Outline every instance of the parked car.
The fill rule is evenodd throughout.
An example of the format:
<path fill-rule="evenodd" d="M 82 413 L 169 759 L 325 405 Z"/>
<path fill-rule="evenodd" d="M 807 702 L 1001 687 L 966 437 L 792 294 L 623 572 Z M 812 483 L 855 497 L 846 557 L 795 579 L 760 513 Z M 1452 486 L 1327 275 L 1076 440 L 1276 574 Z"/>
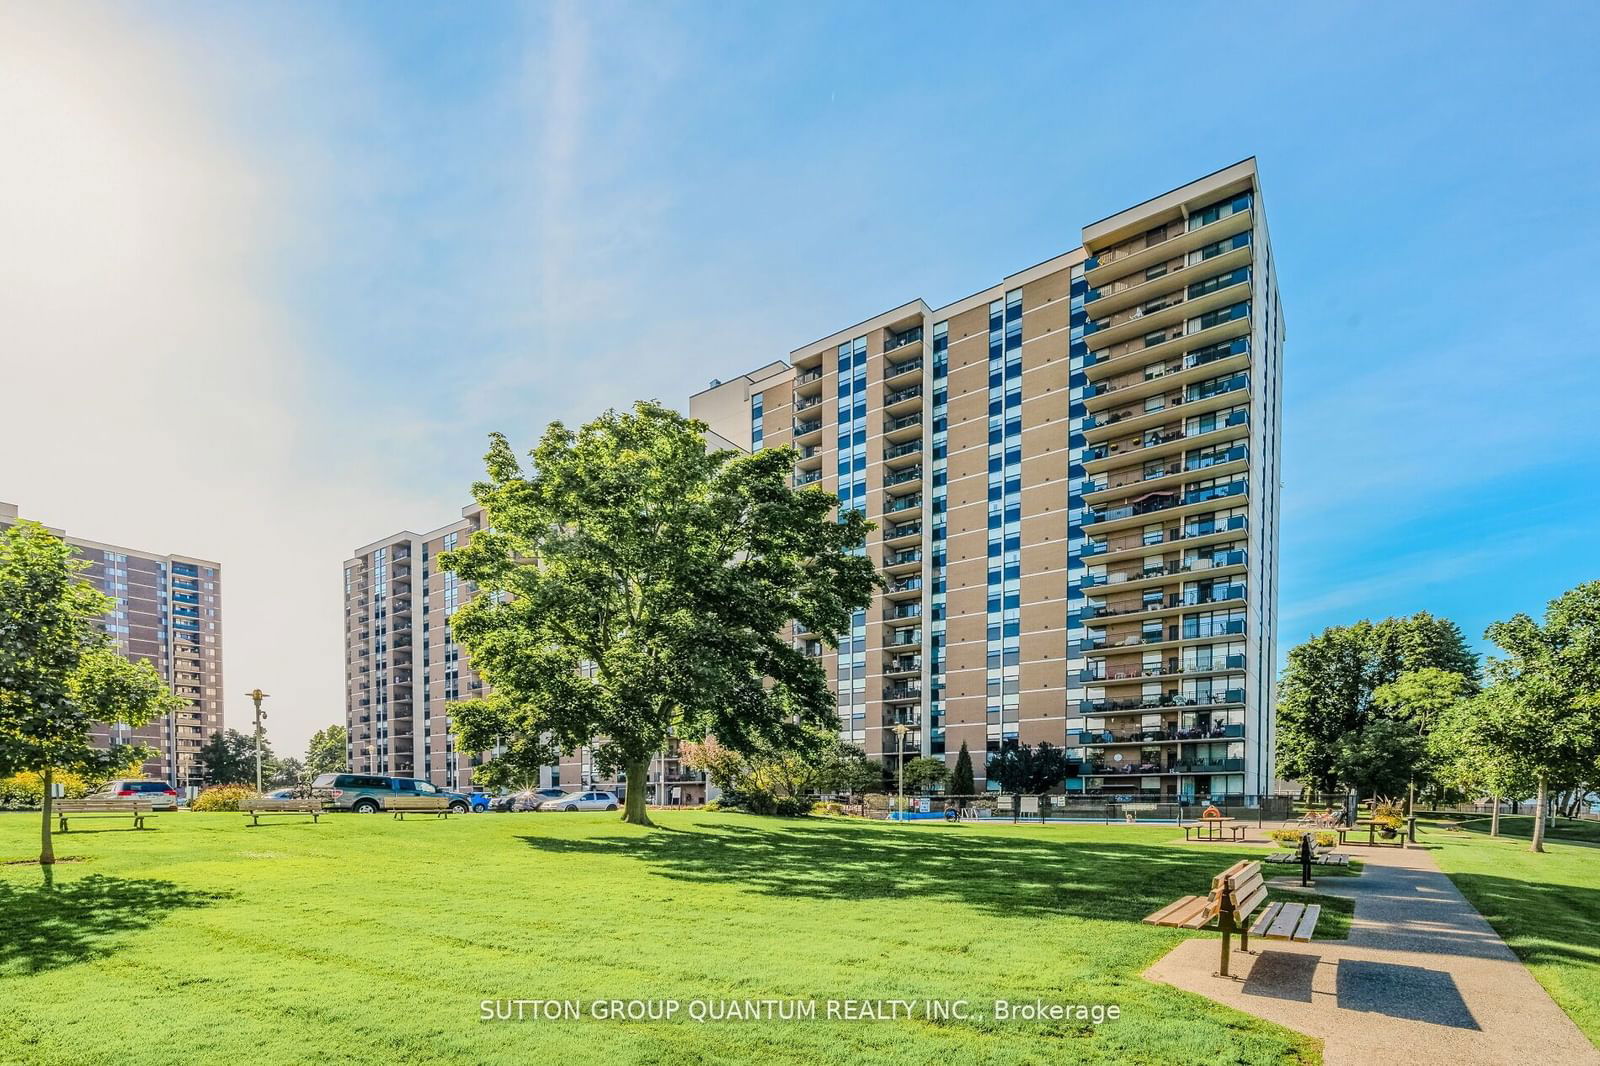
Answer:
<path fill-rule="evenodd" d="M 497 797 L 489 792 L 481 789 L 475 789 L 466 794 L 469 804 L 471 813 L 480 813 L 489 811 Z"/>
<path fill-rule="evenodd" d="M 469 797 L 463 793 L 443 790 L 427 781 L 409 778 L 347 773 L 319 775 L 312 784 L 314 794 L 323 798 L 329 808 L 360 813 L 374 813 L 385 809 L 389 800 L 395 797 L 442 796 L 448 798 L 450 810 L 459 813 L 467 813 L 470 807 Z"/>
<path fill-rule="evenodd" d="M 567 812 L 600 810 L 613 811 L 619 808 L 619 800 L 612 792 L 584 791 L 568 793 L 560 797 L 546 800 L 541 806 L 540 810 L 550 810 Z"/>
<path fill-rule="evenodd" d="M 539 810 L 544 802 L 567 795 L 566 790 L 556 787 L 549 788 L 529 789 L 518 792 L 509 797 L 507 804 L 497 809 L 514 812 Z"/>
<path fill-rule="evenodd" d="M 137 779 L 116 779 L 108 782 L 88 798 L 96 800 L 140 800 L 153 802 L 153 810 L 175 811 L 178 807 L 178 796 L 176 790 L 167 782 Z"/>
<path fill-rule="evenodd" d="M 265 798 L 278 800 L 299 798 L 297 794 L 298 790 L 296 787 L 286 787 L 273 790 L 265 794 Z"/>

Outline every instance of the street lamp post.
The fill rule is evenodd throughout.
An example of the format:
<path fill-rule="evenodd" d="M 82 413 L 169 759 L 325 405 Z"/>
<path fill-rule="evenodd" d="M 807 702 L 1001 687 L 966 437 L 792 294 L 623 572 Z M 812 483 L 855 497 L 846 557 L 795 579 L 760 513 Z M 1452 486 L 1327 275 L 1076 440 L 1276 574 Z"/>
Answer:
<path fill-rule="evenodd" d="M 246 694 L 252 700 L 254 707 L 254 729 L 256 764 L 256 793 L 260 793 L 263 787 L 262 776 L 262 721 L 266 716 L 261 707 L 262 700 L 269 695 L 257 688 Z"/>
<path fill-rule="evenodd" d="M 905 722 L 897 722 L 891 727 L 897 739 L 897 804 L 902 820 L 905 812 L 904 797 L 904 739 L 910 728 Z"/>

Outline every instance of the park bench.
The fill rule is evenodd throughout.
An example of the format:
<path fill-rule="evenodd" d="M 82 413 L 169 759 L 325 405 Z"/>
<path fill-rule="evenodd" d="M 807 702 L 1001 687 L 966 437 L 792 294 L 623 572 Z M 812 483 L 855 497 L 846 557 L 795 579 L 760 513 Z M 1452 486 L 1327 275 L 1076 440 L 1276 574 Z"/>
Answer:
<path fill-rule="evenodd" d="M 1036 795 L 1024 795 L 1019 798 L 1019 802 L 1016 812 L 1018 820 L 1032 818 L 1042 820 L 1040 805 L 1040 798 Z"/>
<path fill-rule="evenodd" d="M 146 800 L 127 800 L 61 799 L 55 801 L 53 806 L 58 818 L 58 832 L 67 833 L 69 828 L 69 818 L 84 816 L 107 816 L 130 817 L 134 820 L 134 830 L 143 830 L 146 818 L 153 813 L 153 802 Z"/>
<path fill-rule="evenodd" d="M 1240 938 L 1240 950 L 1249 954 L 1249 936 L 1254 935 L 1274 939 L 1309 940 L 1320 914 L 1320 906 L 1314 905 L 1273 903 L 1265 906 L 1267 893 L 1259 862 L 1241 860 L 1214 878 L 1208 896 L 1185 896 L 1143 919 L 1146 924 L 1201 930 L 1216 921 L 1222 938 L 1218 976 L 1228 977 L 1231 938 L 1236 932 Z M 1260 910 L 1257 920 L 1252 924 L 1250 916 Z"/>
<path fill-rule="evenodd" d="M 322 800 L 310 798 L 291 798 L 283 799 L 261 798 L 241 800 L 240 811 L 250 817 L 252 826 L 259 826 L 259 816 L 266 814 L 310 814 L 315 825 L 318 821 L 323 809 Z"/>
<path fill-rule="evenodd" d="M 394 820 L 403 820 L 406 813 L 429 813 L 441 818 L 447 818 L 450 812 L 449 799 L 443 796 L 401 796 L 391 798 L 385 801 L 385 809 L 393 813 Z"/>

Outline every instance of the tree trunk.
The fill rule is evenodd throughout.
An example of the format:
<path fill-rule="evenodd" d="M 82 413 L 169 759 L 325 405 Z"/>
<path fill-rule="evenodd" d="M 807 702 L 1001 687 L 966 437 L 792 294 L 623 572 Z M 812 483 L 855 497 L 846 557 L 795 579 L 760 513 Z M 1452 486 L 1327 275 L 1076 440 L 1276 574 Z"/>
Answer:
<path fill-rule="evenodd" d="M 1490 837 L 1499 837 L 1500 806 L 1501 802 L 1498 792 L 1492 795 L 1492 808 Z"/>
<path fill-rule="evenodd" d="M 1545 779 L 1542 775 L 1538 780 L 1538 788 L 1535 802 L 1534 821 L 1530 851 L 1537 853 L 1544 853 L 1543 841 L 1545 829 L 1547 794 L 1547 788 Z"/>
<path fill-rule="evenodd" d="M 654 826 L 647 812 L 647 799 L 649 758 L 629 761 L 624 767 L 628 785 L 624 805 L 622 820 L 627 823 L 644 826 Z"/>
<path fill-rule="evenodd" d="M 43 866 L 53 865 L 55 861 L 52 838 L 51 824 L 53 801 L 52 792 L 54 781 L 52 768 L 46 767 L 43 772 L 43 787 L 41 835 L 41 850 L 39 862 Z"/>

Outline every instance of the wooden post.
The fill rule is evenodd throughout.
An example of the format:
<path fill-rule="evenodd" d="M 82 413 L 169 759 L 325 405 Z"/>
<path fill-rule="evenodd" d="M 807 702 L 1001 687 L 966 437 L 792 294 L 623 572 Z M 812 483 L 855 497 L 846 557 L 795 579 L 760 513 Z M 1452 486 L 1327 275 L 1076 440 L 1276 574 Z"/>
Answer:
<path fill-rule="evenodd" d="M 1220 966 L 1217 976 L 1230 977 L 1229 968 L 1231 934 L 1235 931 L 1234 902 L 1230 886 L 1225 876 L 1221 881 L 1219 903 L 1219 928 L 1222 934 L 1220 953 Z"/>

